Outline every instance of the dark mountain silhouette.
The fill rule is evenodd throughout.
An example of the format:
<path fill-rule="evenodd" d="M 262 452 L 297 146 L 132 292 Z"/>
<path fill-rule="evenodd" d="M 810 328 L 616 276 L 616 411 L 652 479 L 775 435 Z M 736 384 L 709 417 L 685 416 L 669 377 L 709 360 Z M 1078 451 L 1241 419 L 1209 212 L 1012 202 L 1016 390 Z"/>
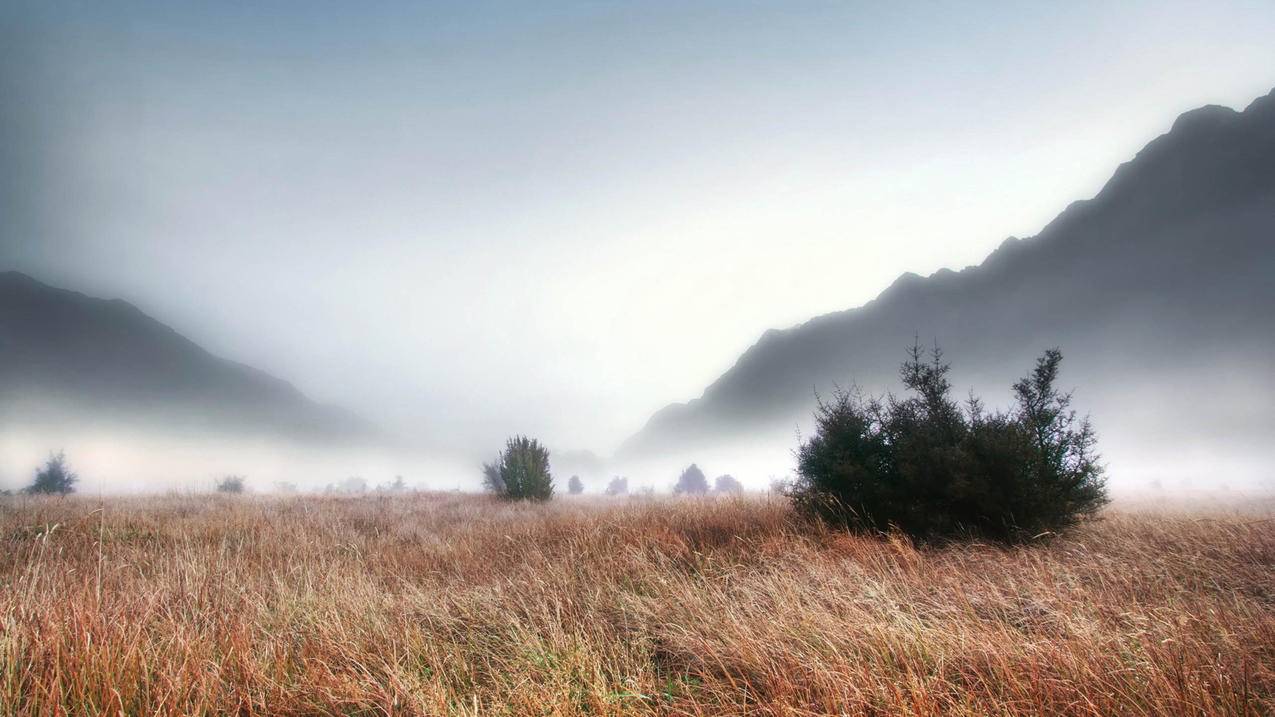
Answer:
<path fill-rule="evenodd" d="M 1254 408 L 1243 394 L 1270 395 L 1275 330 L 1275 95 L 1273 91 L 1241 112 L 1211 105 L 1182 114 L 1169 130 L 1120 167 L 1096 197 L 1071 204 L 1033 239 L 1008 239 L 980 265 L 957 271 L 942 270 L 926 278 L 906 273 L 872 301 L 856 309 L 820 316 L 791 329 L 768 331 L 696 400 L 663 408 L 621 448 L 621 456 L 640 457 L 765 429 L 791 440 L 794 417 L 808 416 L 815 392 L 855 384 L 873 393 L 897 387 L 897 365 L 914 339 L 939 342 L 954 365 L 959 386 L 987 386 L 1000 396 L 1046 347 L 1061 346 L 1065 354 L 1063 382 L 1081 388 L 1082 406 L 1093 408 L 1100 428 L 1134 420 L 1149 433 L 1185 420 L 1163 409 L 1186 398 L 1216 410 L 1194 415 L 1220 434 L 1248 434 L 1256 444 L 1275 423 L 1268 401 Z M 1218 400 L 1227 390 L 1235 400 Z"/>
<path fill-rule="evenodd" d="M 15 422 L 133 423 L 172 430 L 190 429 L 302 439 L 362 439 L 374 436 L 373 428 L 344 410 L 315 403 L 288 383 L 256 369 L 216 357 L 125 301 L 100 299 L 49 286 L 18 272 L 0 273 L 0 397 L 0 421 Z"/>

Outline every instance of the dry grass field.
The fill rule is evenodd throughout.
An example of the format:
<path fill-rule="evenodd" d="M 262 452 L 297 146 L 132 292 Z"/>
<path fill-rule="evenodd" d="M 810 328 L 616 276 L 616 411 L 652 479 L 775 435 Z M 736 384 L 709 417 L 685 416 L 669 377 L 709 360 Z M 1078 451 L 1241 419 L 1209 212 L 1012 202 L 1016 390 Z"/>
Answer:
<path fill-rule="evenodd" d="M 505 505 L 477 496 L 424 494 L 359 498 L 291 497 L 6 498 L 0 504 L 0 714 L 55 714 L 768 715 L 1275 714 L 1275 526 L 1271 504 L 1186 513 L 1163 507 L 1115 506 L 1098 521 L 1048 543 L 1009 549 L 977 544 L 918 548 L 901 539 L 851 535 L 795 521 L 783 499 L 559 499 L 545 506 Z"/>

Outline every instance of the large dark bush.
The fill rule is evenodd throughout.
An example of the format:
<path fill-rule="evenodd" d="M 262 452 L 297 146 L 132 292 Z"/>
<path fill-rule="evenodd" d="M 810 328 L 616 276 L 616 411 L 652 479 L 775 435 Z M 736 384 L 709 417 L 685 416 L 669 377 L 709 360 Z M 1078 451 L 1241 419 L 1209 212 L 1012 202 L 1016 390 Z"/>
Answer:
<path fill-rule="evenodd" d="M 487 490 L 509 500 L 549 500 L 553 495 L 553 481 L 549 466 L 549 452 L 535 440 L 522 436 L 508 439 L 505 450 L 501 452 L 495 463 L 483 465 L 484 485 Z"/>
<path fill-rule="evenodd" d="M 1062 355 L 1056 348 L 1044 353 L 1032 374 L 1013 385 L 1016 404 L 1009 412 L 988 413 L 974 396 L 963 405 L 951 400 L 947 365 L 937 347 L 929 358 L 915 345 L 901 368 L 902 381 L 912 394 L 904 399 L 866 399 L 857 393 L 838 391 L 830 401 L 819 401 L 815 435 L 798 449 L 798 479 L 789 491 L 799 510 L 857 528 L 873 530 L 896 528 L 921 539 L 973 535 L 1012 542 L 1061 530 L 1096 512 L 1107 501 L 1102 471 L 1094 451 L 1095 437 L 1087 419 L 1079 420 L 1070 408 L 1071 396 L 1054 388 Z"/>
<path fill-rule="evenodd" d="M 34 494 L 48 494 L 65 495 L 74 492 L 78 476 L 68 468 L 63 451 L 50 455 L 43 467 L 37 470 L 33 483 L 25 491 Z"/>

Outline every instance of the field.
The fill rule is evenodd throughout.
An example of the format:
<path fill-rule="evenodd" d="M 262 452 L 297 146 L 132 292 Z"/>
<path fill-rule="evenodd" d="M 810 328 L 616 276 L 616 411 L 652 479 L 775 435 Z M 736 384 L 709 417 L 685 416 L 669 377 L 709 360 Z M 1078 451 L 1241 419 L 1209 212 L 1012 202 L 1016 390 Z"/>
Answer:
<path fill-rule="evenodd" d="M 1275 714 L 1275 509 L 1270 502 L 1184 512 L 1171 506 L 1119 505 L 1067 536 L 1013 549 L 974 544 L 918 548 L 897 537 L 856 536 L 796 521 L 783 499 L 560 499 L 542 506 L 500 504 L 483 497 L 451 493 L 353 498 L 177 495 L 139 498 L 7 498 L 0 502 L 0 714 L 107 714 L 736 715 Z"/>

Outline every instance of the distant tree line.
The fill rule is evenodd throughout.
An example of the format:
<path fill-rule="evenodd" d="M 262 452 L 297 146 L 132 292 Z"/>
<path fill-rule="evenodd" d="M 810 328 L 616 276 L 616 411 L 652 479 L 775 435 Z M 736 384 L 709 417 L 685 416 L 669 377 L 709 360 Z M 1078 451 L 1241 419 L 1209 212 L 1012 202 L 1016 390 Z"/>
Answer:
<path fill-rule="evenodd" d="M 771 490 L 787 495 L 801 514 L 860 530 L 881 531 L 898 530 L 921 539 L 975 536 L 1011 542 L 1053 534 L 1097 513 L 1108 499 L 1092 426 L 1071 409 L 1071 396 L 1055 387 L 1063 354 L 1052 348 L 1039 358 L 1032 373 L 1013 384 L 1014 406 L 1008 411 L 989 412 L 975 395 L 961 404 L 951 398 L 950 369 L 937 345 L 928 354 L 916 343 L 901 366 L 899 375 L 910 396 L 865 399 L 859 392 L 836 391 L 830 400 L 819 399 L 813 436 L 798 447 L 796 481 L 772 481 Z M 548 450 L 535 439 L 514 435 L 491 463 L 482 464 L 483 484 L 488 491 L 505 500 L 547 501 L 555 494 Z M 64 495 L 74 492 L 79 479 L 60 450 L 39 467 L 25 494 Z M 694 462 L 682 471 L 671 489 L 676 495 L 703 496 L 711 491 L 705 472 Z M 711 492 L 720 495 L 741 494 L 744 486 L 730 474 L 719 475 L 712 483 Z M 215 483 L 216 493 L 239 494 L 247 490 L 244 476 L 226 475 Z M 326 491 L 360 495 L 367 491 L 367 481 L 355 475 Z M 628 494 L 628 478 L 615 475 L 603 490 L 608 497 Z M 400 493 L 408 490 L 402 476 L 377 487 L 379 493 Z M 577 496 L 585 490 L 579 475 L 569 478 L 567 492 Z M 279 492 L 294 492 L 295 484 L 278 483 Z"/>

